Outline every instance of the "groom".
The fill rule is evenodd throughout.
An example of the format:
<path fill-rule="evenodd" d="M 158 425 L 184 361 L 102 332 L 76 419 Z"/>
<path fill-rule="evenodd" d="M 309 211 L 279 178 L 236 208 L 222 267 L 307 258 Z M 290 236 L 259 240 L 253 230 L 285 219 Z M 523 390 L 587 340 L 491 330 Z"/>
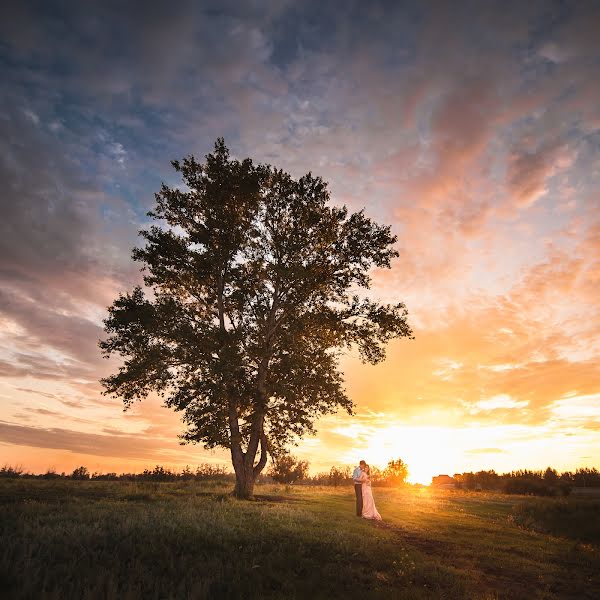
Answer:
<path fill-rule="evenodd" d="M 357 516 L 361 517 L 362 515 L 363 504 L 362 491 L 362 484 L 360 481 L 360 477 L 366 464 L 365 460 L 360 460 L 359 466 L 355 467 L 354 471 L 352 476 L 354 483 L 356 498 L 356 512 Z"/>

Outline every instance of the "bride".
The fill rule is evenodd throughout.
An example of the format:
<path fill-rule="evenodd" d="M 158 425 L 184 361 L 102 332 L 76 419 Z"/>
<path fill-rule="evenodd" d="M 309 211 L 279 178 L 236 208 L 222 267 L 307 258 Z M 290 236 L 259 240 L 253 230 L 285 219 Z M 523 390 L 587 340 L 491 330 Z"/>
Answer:
<path fill-rule="evenodd" d="M 358 480 L 361 482 L 362 488 L 362 496 L 363 502 L 362 517 L 367 519 L 382 520 L 382 518 L 375 505 L 371 485 L 371 481 L 369 476 L 370 472 L 370 467 L 366 464 L 361 467 L 362 472 Z"/>

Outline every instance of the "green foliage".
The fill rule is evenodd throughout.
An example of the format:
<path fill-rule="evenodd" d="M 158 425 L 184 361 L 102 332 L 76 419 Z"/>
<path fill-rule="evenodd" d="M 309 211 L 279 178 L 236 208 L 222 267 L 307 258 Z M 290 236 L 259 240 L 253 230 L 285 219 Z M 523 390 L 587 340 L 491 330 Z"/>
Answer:
<path fill-rule="evenodd" d="M 290 454 L 285 453 L 276 457 L 273 462 L 268 474 L 273 480 L 279 483 L 294 483 L 306 479 L 308 473 L 309 463 L 298 459 Z"/>
<path fill-rule="evenodd" d="M 126 407 L 154 391 L 164 397 L 166 405 L 182 412 L 187 429 L 181 437 L 184 441 L 231 449 L 233 466 L 240 484 L 248 485 L 265 466 L 268 451 L 275 456 L 301 436 L 314 431 L 314 420 L 340 409 L 352 413 L 352 402 L 346 394 L 339 366 L 340 352 L 355 347 L 364 361 L 374 364 L 385 359 L 385 346 L 391 339 L 412 336 L 403 302 L 384 306 L 355 293 L 356 288 L 369 289 L 371 268 L 388 268 L 397 254 L 389 227 L 376 224 L 361 212 L 349 214 L 346 208 L 331 207 L 326 183 L 309 173 L 297 180 L 270 165 L 254 165 L 250 159 L 232 160 L 221 138 L 203 165 L 191 157 L 172 163 L 185 183 L 181 188 L 160 187 L 151 217 L 160 223 L 140 232 L 147 245 L 135 249 L 132 256 L 145 267 L 144 283 L 153 292 L 148 298 L 140 287 L 116 299 L 104 324 L 108 337 L 99 344 L 105 356 L 120 355 L 125 361 L 117 373 L 102 380 L 107 393 L 122 397 Z M 254 464 L 259 445 L 261 450 L 259 464 Z"/>

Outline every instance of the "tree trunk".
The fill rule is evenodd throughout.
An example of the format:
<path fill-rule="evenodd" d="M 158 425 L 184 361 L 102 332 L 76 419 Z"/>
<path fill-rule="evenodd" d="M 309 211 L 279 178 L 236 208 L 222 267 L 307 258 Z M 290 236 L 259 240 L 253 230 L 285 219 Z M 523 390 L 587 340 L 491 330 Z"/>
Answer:
<path fill-rule="evenodd" d="M 254 455 L 244 454 L 241 449 L 234 452 L 232 447 L 232 460 L 236 477 L 236 484 L 232 494 L 239 499 L 252 499 L 256 480 L 266 465 L 267 459 L 267 437 L 262 431 L 260 437 L 261 455 L 258 463 L 254 466 L 255 450 Z"/>
<path fill-rule="evenodd" d="M 256 478 L 251 468 L 250 470 L 243 468 L 240 473 L 236 471 L 236 482 L 233 494 L 236 498 L 245 500 L 252 499 L 253 495 L 255 482 Z"/>

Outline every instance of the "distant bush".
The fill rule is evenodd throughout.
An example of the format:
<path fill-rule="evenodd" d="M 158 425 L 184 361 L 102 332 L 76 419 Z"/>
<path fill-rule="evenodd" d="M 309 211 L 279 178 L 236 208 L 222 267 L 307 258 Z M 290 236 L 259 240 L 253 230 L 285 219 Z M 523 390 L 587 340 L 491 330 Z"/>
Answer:
<path fill-rule="evenodd" d="M 71 479 L 76 480 L 86 480 L 90 479 L 90 475 L 88 469 L 84 466 L 80 466 L 73 470 L 72 474 L 71 475 Z"/>
<path fill-rule="evenodd" d="M 372 472 L 371 477 L 374 482 L 389 486 L 396 486 L 404 484 L 409 472 L 407 464 L 400 458 L 389 461 L 386 467 L 383 471 L 378 471 Z"/>
<path fill-rule="evenodd" d="M 205 463 L 204 464 L 198 465 L 194 474 L 194 479 L 228 479 L 226 480 L 234 479 L 234 474 L 229 471 L 225 466 L 216 465 Z"/>
<path fill-rule="evenodd" d="M 350 467 L 346 466 L 344 467 L 340 467 L 332 466 L 329 472 L 326 476 L 325 483 L 327 485 L 331 485 L 336 487 L 343 484 L 348 484 L 352 482 L 352 477 Z"/>
<path fill-rule="evenodd" d="M 534 495 L 541 496 L 552 496 L 556 495 L 556 487 L 546 484 L 543 480 L 524 478 L 510 478 L 504 482 L 503 490 L 505 493 L 512 494 Z"/>
<path fill-rule="evenodd" d="M 119 479 L 119 476 L 114 472 L 105 473 L 105 474 L 97 472 L 95 472 L 91 475 L 91 479 L 93 480 L 110 481 Z"/>
<path fill-rule="evenodd" d="M 23 473 L 23 469 L 19 466 L 14 467 L 8 465 L 4 465 L 0 470 L 0 478 L 19 478 Z"/>
<path fill-rule="evenodd" d="M 43 474 L 39 476 L 40 478 L 45 479 L 57 479 L 66 477 L 64 472 L 59 474 L 52 468 L 50 468 Z"/>
<path fill-rule="evenodd" d="M 480 471 L 476 473 L 470 473 L 455 474 L 454 478 L 457 488 L 469 490 L 501 491 L 508 494 L 515 494 L 545 496 L 568 496 L 572 490 L 574 478 L 572 473 L 559 474 L 556 470 L 549 468 L 544 471 L 521 470 L 503 474 L 498 474 L 494 471 Z"/>
<path fill-rule="evenodd" d="M 481 471 L 474 473 L 471 472 L 459 474 L 455 474 L 454 477 L 456 487 L 468 490 L 499 490 L 502 488 L 504 479 L 507 476 L 498 474 L 493 470 L 488 471 Z"/>
<path fill-rule="evenodd" d="M 153 481 L 173 481 L 177 479 L 177 473 L 170 470 L 170 469 L 157 465 L 153 470 L 145 469 L 142 474 L 137 477 L 139 479 Z"/>
<path fill-rule="evenodd" d="M 520 527 L 542 533 L 572 538 L 583 542 L 600 543 L 600 500 L 575 500 L 571 499 L 567 501 L 553 500 L 528 500 L 515 506 L 511 515 L 511 520 Z"/>
<path fill-rule="evenodd" d="M 293 483 L 301 481 L 307 478 L 309 463 L 298 459 L 290 454 L 284 454 L 276 458 L 267 473 L 273 480 L 279 483 Z"/>

